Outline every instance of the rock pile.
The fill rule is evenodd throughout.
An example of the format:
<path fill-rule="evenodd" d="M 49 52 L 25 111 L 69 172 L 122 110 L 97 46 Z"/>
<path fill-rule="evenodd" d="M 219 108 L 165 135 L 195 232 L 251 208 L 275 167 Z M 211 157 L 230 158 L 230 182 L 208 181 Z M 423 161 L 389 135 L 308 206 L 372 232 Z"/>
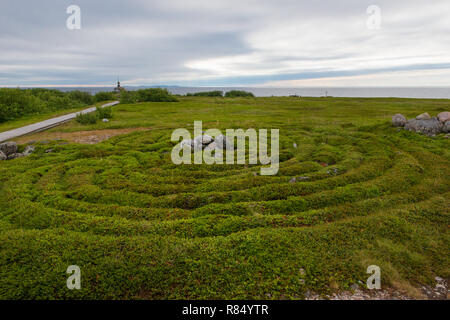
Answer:
<path fill-rule="evenodd" d="M 430 136 L 434 136 L 440 133 L 450 133 L 450 112 L 440 112 L 436 117 L 432 117 L 427 113 L 423 113 L 419 115 L 414 119 L 407 120 L 403 115 L 397 114 L 392 117 L 392 122 L 393 126 L 398 127 L 402 127 L 406 130 L 417 132 Z"/>
<path fill-rule="evenodd" d="M 19 153 L 18 150 L 17 144 L 14 142 L 6 142 L 0 144 L 0 160 L 10 160 L 27 156 L 34 152 L 35 151 L 35 147 L 31 145 L 27 146 L 22 153 Z"/>
<path fill-rule="evenodd" d="M 196 147 L 201 146 L 201 149 L 212 150 L 217 149 L 215 148 L 220 148 L 228 150 L 233 148 L 233 142 L 224 135 L 218 135 L 215 139 L 208 135 L 204 134 L 191 139 L 183 140 L 181 143 L 181 147 L 187 146 L 192 149 L 196 150 Z"/>

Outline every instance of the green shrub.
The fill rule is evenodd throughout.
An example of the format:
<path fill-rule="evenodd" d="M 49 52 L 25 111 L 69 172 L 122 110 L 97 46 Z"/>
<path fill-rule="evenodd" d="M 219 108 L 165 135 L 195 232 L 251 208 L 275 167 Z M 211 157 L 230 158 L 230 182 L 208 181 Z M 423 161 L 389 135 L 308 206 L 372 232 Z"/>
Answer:
<path fill-rule="evenodd" d="M 99 119 L 108 119 L 112 118 L 112 107 L 105 107 L 103 108 L 97 107 L 96 110 L 97 115 Z"/>
<path fill-rule="evenodd" d="M 69 91 L 68 95 L 70 99 L 79 101 L 85 104 L 90 104 L 94 103 L 94 98 L 89 92 L 85 92 L 77 90 L 73 91 Z"/>
<path fill-rule="evenodd" d="M 254 97 L 254 94 L 250 92 L 239 90 L 232 90 L 225 93 L 225 97 Z"/>
<path fill-rule="evenodd" d="M 97 112 L 90 112 L 92 113 L 87 113 L 83 114 L 81 113 L 77 114 L 76 119 L 76 121 L 83 125 L 88 124 L 95 124 L 99 118 Z"/>
<path fill-rule="evenodd" d="M 213 91 L 202 92 L 192 93 L 187 93 L 186 96 L 192 96 L 209 97 L 223 97 L 223 91 L 217 90 Z"/>
<path fill-rule="evenodd" d="M 122 91 L 120 95 L 120 103 L 124 104 L 133 103 L 137 102 L 137 99 L 136 92 L 132 91 Z"/>
<path fill-rule="evenodd" d="M 144 89 L 138 90 L 136 91 L 137 99 L 138 102 L 176 102 L 178 101 L 173 95 L 169 93 L 167 89 L 155 88 L 152 88 L 148 89 Z"/>
<path fill-rule="evenodd" d="M 116 98 L 116 97 L 113 92 L 99 92 L 95 94 L 94 98 L 96 102 L 106 101 L 111 100 L 115 100 Z"/>
<path fill-rule="evenodd" d="M 28 115 L 52 112 L 65 109 L 80 108 L 92 104 L 96 99 L 87 92 L 78 91 L 64 92 L 58 90 L 37 88 L 33 89 L 22 89 L 2 88 L 0 91 L 0 122 L 12 120 Z"/>
<path fill-rule="evenodd" d="M 120 102 L 123 103 L 148 102 L 178 102 L 178 100 L 173 94 L 169 93 L 167 89 L 155 88 L 151 88 L 147 89 L 142 89 L 135 91 L 125 91 L 121 93 Z"/>

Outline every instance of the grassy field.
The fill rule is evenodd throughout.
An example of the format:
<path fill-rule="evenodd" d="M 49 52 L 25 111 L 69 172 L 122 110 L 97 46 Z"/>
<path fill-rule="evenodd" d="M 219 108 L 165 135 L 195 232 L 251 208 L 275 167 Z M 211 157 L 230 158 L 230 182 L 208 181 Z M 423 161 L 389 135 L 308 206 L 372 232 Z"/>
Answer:
<path fill-rule="evenodd" d="M 393 287 L 417 296 L 419 284 L 433 284 L 435 276 L 449 278 L 450 141 L 441 135 L 433 138 L 393 128 L 389 117 L 398 112 L 410 118 L 425 111 L 433 115 L 450 108 L 450 100 L 326 98 L 223 98 L 184 97 L 173 103 L 144 103 L 115 106 L 111 122 L 85 126 L 73 121 L 48 132 L 134 128 L 149 129 L 118 136 L 94 145 L 63 144 L 59 141 L 36 145 L 38 150 L 29 157 L 0 162 L 0 298 L 25 299 L 184 299 L 302 299 L 308 290 L 322 294 L 349 289 L 351 284 L 367 280 L 366 267 L 373 264 L 380 266 L 382 288 Z M 177 128 L 193 129 L 194 120 L 203 120 L 203 128 L 278 128 L 280 132 L 280 170 L 276 176 L 260 176 L 258 165 L 173 165 L 170 159 L 172 131 Z M 68 290 L 66 269 L 70 264 L 81 267 L 81 290 Z M 290 184 L 291 178 L 306 176 L 308 180 Z M 55 152 L 44 153 L 51 147 Z"/>

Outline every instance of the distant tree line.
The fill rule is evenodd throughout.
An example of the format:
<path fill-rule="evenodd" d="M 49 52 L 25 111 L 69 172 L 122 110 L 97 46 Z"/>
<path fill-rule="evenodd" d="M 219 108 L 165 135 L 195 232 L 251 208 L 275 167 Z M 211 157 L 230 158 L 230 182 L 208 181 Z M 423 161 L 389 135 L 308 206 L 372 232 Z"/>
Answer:
<path fill-rule="evenodd" d="M 229 97 L 254 97 L 253 93 L 241 90 L 232 90 L 225 93 L 225 96 L 223 92 L 223 91 L 216 90 L 214 91 L 201 92 L 191 93 L 187 93 L 186 96 L 190 96 L 211 97 L 224 97 L 222 96 Z"/>
<path fill-rule="evenodd" d="M 54 89 L 43 89 L 39 88 L 27 89 L 5 88 L 0 88 L 0 122 L 12 120 L 28 115 L 52 112 L 60 110 L 76 108 L 81 108 L 92 104 L 98 102 L 117 99 L 113 92 L 102 92 L 92 95 L 88 92 L 78 91 L 79 90 L 65 92 Z"/>
<path fill-rule="evenodd" d="M 193 96 L 210 97 L 222 97 L 223 95 L 223 91 L 216 90 L 216 91 L 199 92 L 193 93 L 187 93 L 186 96 Z"/>

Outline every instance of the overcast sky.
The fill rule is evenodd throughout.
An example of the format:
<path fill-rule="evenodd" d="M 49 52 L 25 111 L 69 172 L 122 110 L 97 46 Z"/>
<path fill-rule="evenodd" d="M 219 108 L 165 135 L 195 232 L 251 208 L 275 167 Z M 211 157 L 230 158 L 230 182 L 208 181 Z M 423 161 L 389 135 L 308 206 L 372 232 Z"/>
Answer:
<path fill-rule="evenodd" d="M 450 86 L 450 0 L 307 0 L 274 0 L 270 1 L 220 0 L 145 0 L 52 0 L 0 0 L 0 86 L 61 85 L 112 85 L 119 74 L 123 85 L 237 86 L 261 86 L 284 87 L 309 86 Z M 74 4 L 81 8 L 81 29 L 70 30 L 66 27 L 67 7 Z M 372 10 L 368 15 L 367 8 L 376 4 L 381 10 L 381 20 L 377 20 Z"/>

